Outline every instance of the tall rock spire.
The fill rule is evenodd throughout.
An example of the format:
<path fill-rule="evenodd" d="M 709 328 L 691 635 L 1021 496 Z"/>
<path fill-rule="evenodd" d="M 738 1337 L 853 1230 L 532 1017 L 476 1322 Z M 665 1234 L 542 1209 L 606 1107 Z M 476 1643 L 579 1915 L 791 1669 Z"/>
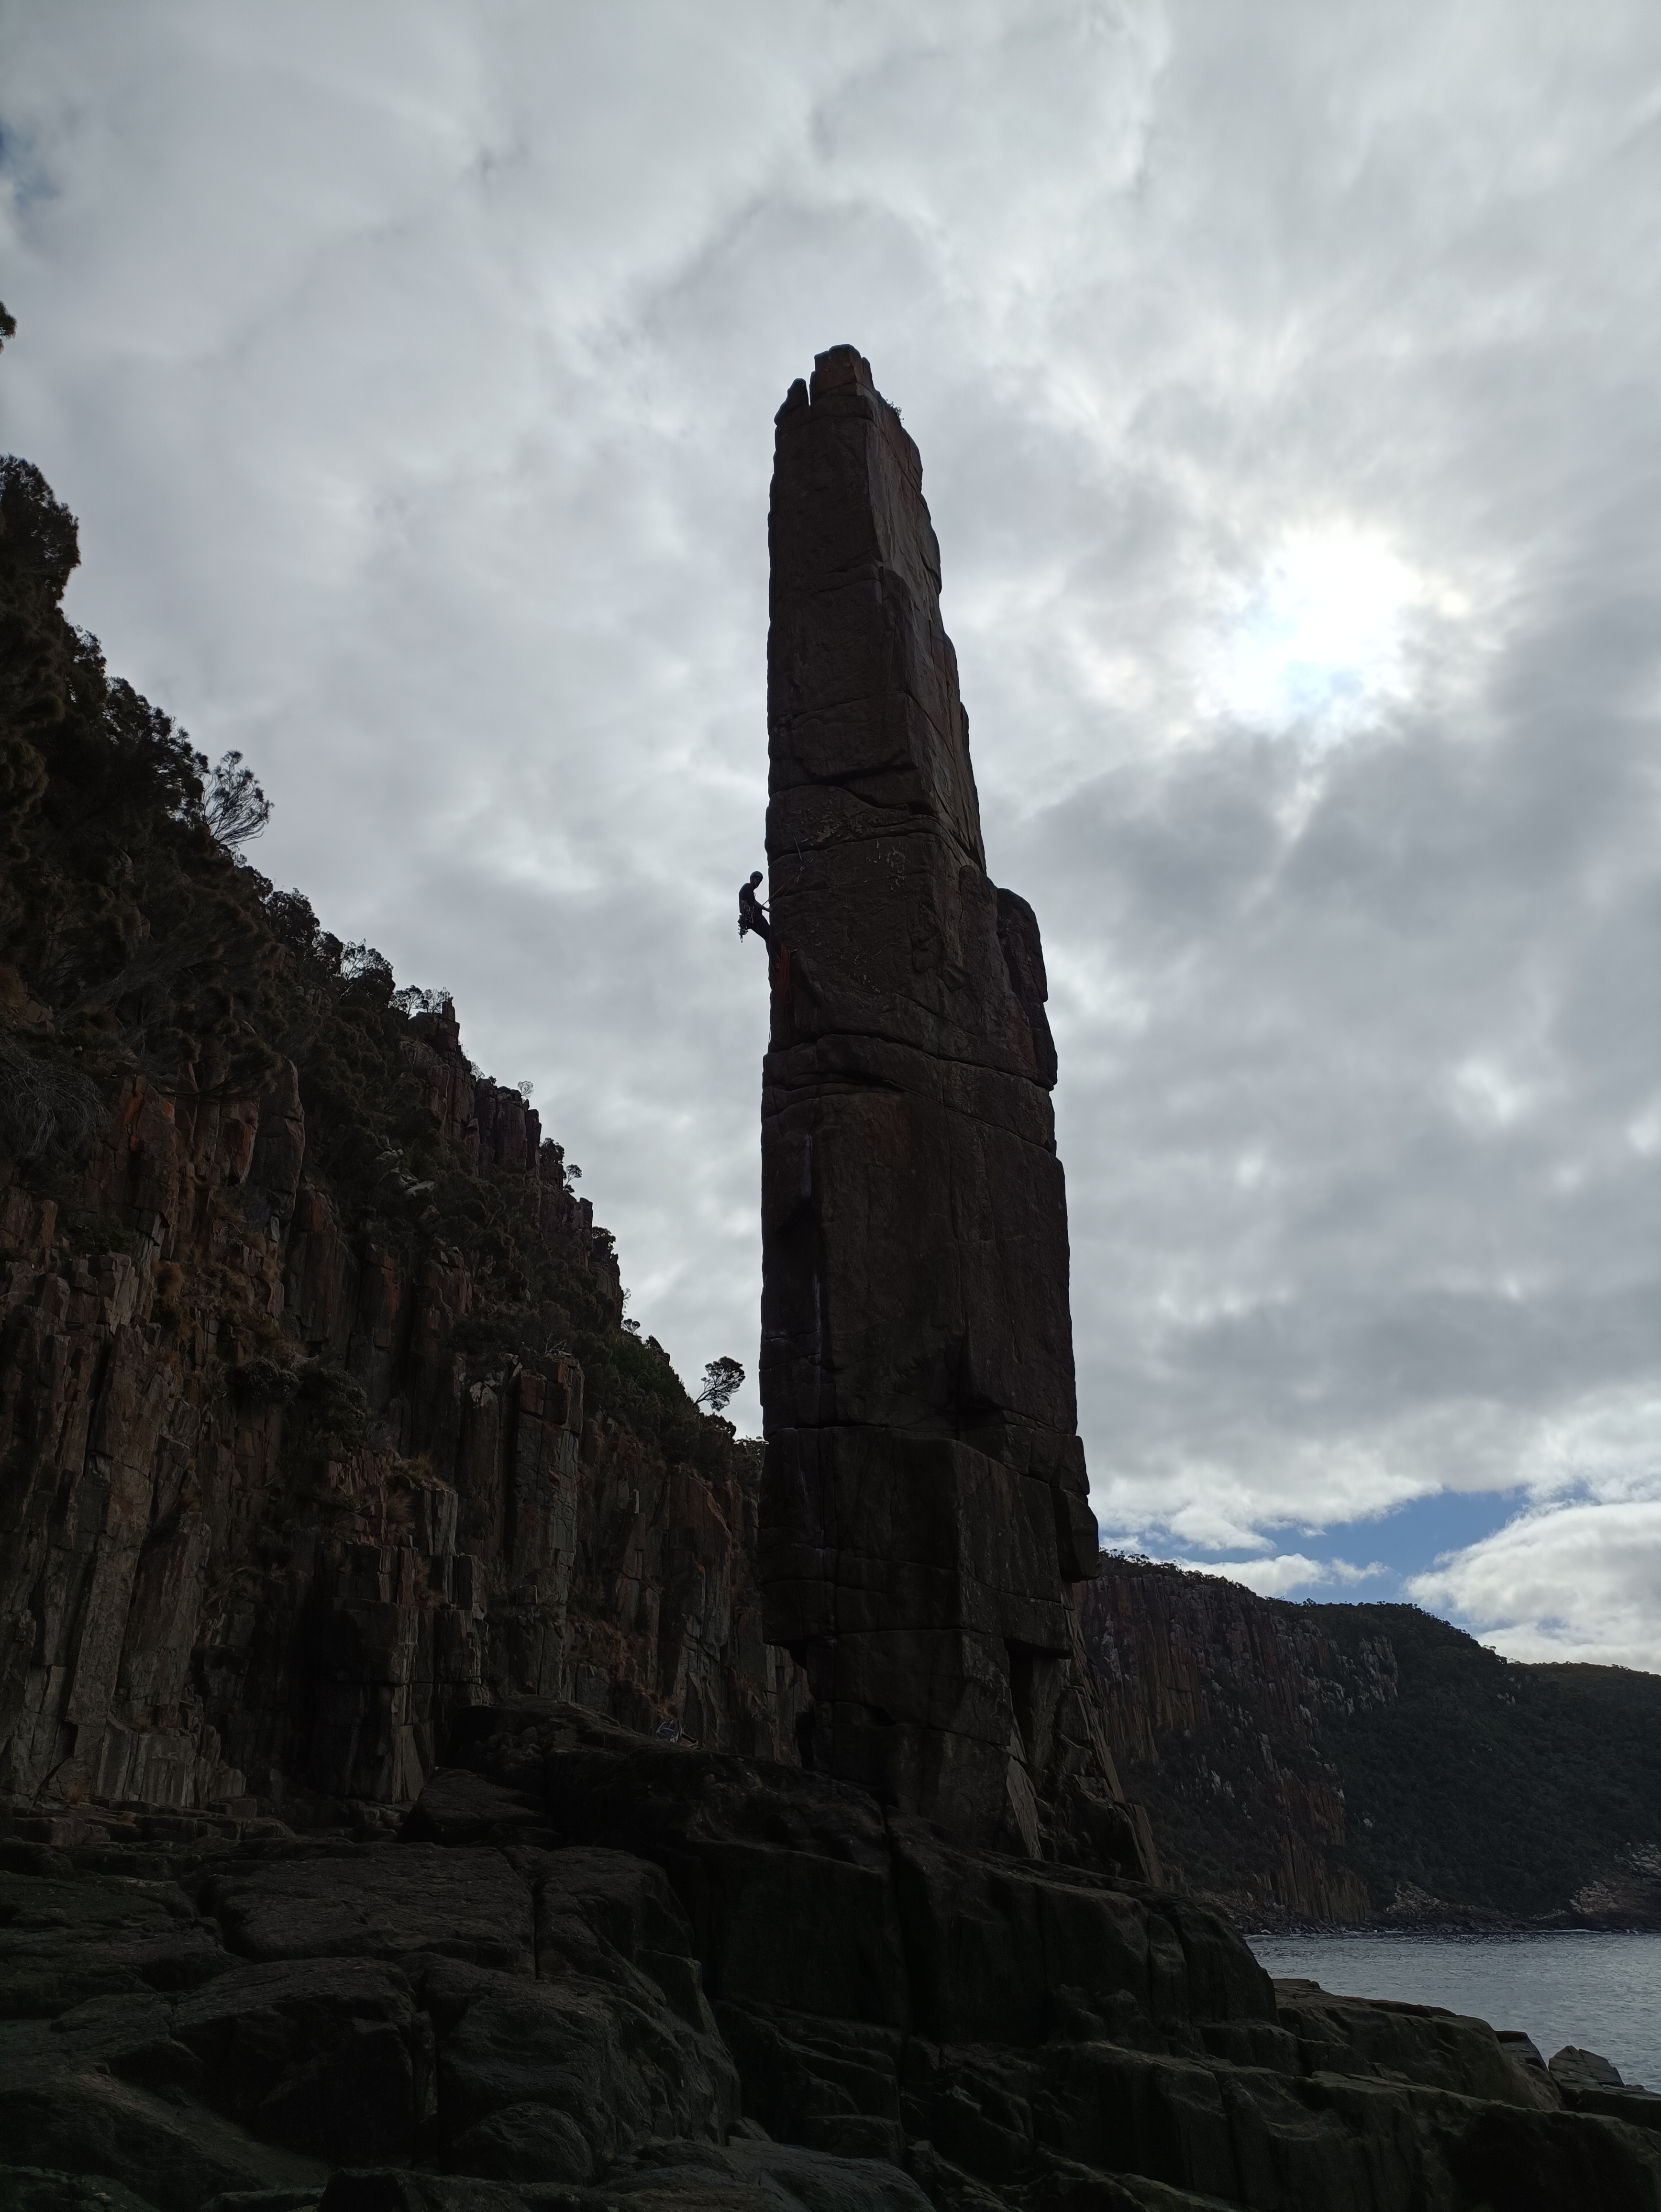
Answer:
<path fill-rule="evenodd" d="M 955 656 L 940 620 L 940 566 L 916 448 L 856 350 L 842 346 L 818 356 L 811 387 L 794 383 L 777 417 L 770 521 L 769 863 L 773 926 L 771 1045 L 763 1078 L 764 1278 L 761 1382 L 767 1441 L 760 1561 L 769 1639 L 792 1646 L 807 1666 L 814 1702 L 803 1747 L 812 1763 L 964 1832 L 1038 1843 L 1038 1802 L 1066 1761 L 1057 1727 L 1092 1752 L 1088 1692 L 1074 1671 L 1078 1633 L 1068 1586 L 1097 1571 L 1097 1540 L 1076 1419 L 1065 1196 L 1050 1093 L 1056 1075 L 1039 930 L 1030 906 L 989 880 Z"/>

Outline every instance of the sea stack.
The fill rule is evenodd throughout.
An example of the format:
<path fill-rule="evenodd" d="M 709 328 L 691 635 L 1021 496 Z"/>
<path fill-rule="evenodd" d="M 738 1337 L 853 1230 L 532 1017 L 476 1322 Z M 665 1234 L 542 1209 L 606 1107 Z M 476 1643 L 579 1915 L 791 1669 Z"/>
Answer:
<path fill-rule="evenodd" d="M 771 1027 L 763 1099 L 764 1270 L 761 1382 L 767 1443 L 759 1550 L 767 1635 L 806 1664 L 814 1701 L 800 1729 L 805 1761 L 969 1837 L 1039 1845 L 1040 1801 L 1081 1741 L 1096 1782 L 1117 1797 L 1091 1714 L 1080 1669 L 1071 1586 L 1097 1572 L 1098 1545 L 1077 1426 L 1065 1193 L 1050 1094 L 1057 1075 L 1038 926 L 1029 905 L 989 878 L 954 651 L 941 623 L 940 556 L 915 446 L 857 350 L 843 345 L 818 356 L 812 384 L 794 383 L 777 416 L 770 516 L 769 877 L 772 913 Z"/>

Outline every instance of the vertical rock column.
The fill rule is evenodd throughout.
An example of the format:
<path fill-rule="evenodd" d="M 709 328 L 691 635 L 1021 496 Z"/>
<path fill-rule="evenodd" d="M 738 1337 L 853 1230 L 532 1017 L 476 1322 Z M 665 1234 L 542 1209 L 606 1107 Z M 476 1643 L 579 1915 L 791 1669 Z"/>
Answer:
<path fill-rule="evenodd" d="M 973 1837 L 1016 1832 L 1037 1850 L 1033 1793 L 1052 1765 L 1056 1708 L 1077 1643 L 1068 1585 L 1097 1571 L 1097 1536 L 1076 1424 L 1065 1196 L 1050 1096 L 1056 1073 L 1038 927 L 1026 902 L 989 880 L 954 653 L 940 622 L 939 549 L 922 495 L 919 453 L 855 349 L 819 356 L 811 386 L 794 384 L 778 415 L 770 519 L 769 862 L 773 927 L 771 1044 L 763 1077 L 764 1275 L 761 1383 L 767 1442 L 759 1549 L 767 1634 L 806 1664 L 814 1700 L 802 1747 L 812 1764 Z"/>

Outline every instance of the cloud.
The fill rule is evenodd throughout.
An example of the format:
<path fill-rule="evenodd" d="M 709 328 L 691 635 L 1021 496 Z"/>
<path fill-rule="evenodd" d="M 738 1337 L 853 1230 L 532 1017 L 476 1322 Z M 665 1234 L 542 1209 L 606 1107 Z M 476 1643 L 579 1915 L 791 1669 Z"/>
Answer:
<path fill-rule="evenodd" d="M 1448 1611 L 1506 1656 L 1524 1662 L 1581 1662 L 1661 1672 L 1661 1476 L 1612 1497 L 1591 1490 L 1578 1498 L 1553 1501 L 1529 1509 L 1485 1540 L 1445 1557 L 1408 1584 L 1408 1595 L 1434 1611 Z"/>
<path fill-rule="evenodd" d="M 1263 1597 L 1283 1597 L 1294 1591 L 1345 1592 L 1388 1577 L 1391 1571 L 1378 1561 L 1363 1566 L 1336 1558 L 1324 1561 L 1291 1552 L 1264 1558 L 1208 1560 L 1186 1556 L 1174 1562 L 1188 1571 L 1240 1583 Z M 1109 1540 L 1105 1547 L 1111 1551 L 1140 1552 L 1138 1540 L 1116 1537 Z"/>
<path fill-rule="evenodd" d="M 732 920 L 736 884 L 759 858 L 764 790 L 765 516 L 773 408 L 819 347 L 853 337 L 920 441 L 996 873 L 1037 905 L 1052 980 L 1083 1423 L 1103 1520 L 1269 1567 L 1275 1528 L 1319 1531 L 1446 1490 L 1556 1498 L 1595 1464 L 1594 1519 L 1661 1453 L 1658 1091 L 1661 557 L 1648 486 L 1661 460 L 1661 275 L 1650 234 L 1661 149 L 1644 89 L 1661 77 L 1661 17 L 1634 3 L 1576 18 L 1539 0 L 1460 9 L 995 0 L 459 12 L 434 3 L 228 11 L 198 0 L 134 0 L 88 38 L 75 11 L 13 11 L 0 29 L 0 250 L 21 332 L 3 364 L 8 442 L 36 458 L 84 524 L 71 611 L 210 752 L 240 746 L 277 802 L 259 862 L 415 980 L 453 988 L 473 1057 L 535 1093 L 619 1240 L 637 1311 L 690 1376 L 721 1352 L 753 1367 L 758 1273 L 756 1136 L 765 986 Z"/>
<path fill-rule="evenodd" d="M 1250 727 L 1302 736 L 1317 745 L 1334 743 L 1376 722 L 1384 708 L 1412 695 L 1412 676 L 1407 664 L 1408 618 L 1427 588 L 1381 541 L 1341 528 L 1295 531 L 1271 556 L 1256 586 L 1243 594 L 1217 645 L 1210 673 L 1210 712 Z"/>

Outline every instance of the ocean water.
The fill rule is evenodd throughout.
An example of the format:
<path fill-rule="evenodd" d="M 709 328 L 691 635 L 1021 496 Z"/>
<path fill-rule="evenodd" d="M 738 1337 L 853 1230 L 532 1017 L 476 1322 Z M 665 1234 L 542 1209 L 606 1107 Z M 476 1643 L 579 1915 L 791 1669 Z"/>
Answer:
<path fill-rule="evenodd" d="M 1510 1936 L 1379 1934 L 1250 1937 L 1252 1950 L 1271 1976 L 1310 1978 L 1334 1994 L 1390 1998 L 1433 2005 L 1528 2033 L 1546 2059 L 1567 2044 L 1595 2051 L 1611 2061 L 1627 2082 L 1661 2089 L 1661 1933 L 1552 1932 Z"/>

